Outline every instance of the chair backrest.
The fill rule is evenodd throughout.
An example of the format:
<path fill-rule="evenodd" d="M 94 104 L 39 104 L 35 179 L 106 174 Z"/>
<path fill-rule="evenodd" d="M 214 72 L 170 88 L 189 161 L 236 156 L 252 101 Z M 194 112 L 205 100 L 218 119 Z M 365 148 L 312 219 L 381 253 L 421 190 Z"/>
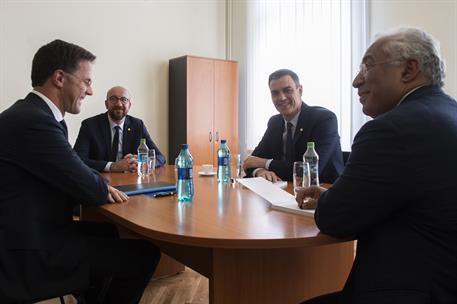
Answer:
<path fill-rule="evenodd" d="M 350 151 L 344 151 L 342 152 L 343 156 L 343 164 L 346 165 L 348 159 L 350 154 Z"/>

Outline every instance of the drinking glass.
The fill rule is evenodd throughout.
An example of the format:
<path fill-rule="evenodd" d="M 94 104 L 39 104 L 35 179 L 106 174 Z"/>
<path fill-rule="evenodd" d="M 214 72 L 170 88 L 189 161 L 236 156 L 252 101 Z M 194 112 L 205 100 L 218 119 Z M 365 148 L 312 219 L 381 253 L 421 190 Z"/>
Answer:
<path fill-rule="evenodd" d="M 310 182 L 309 175 L 310 177 L 309 165 L 307 162 L 297 161 L 293 163 L 293 183 L 294 195 L 296 196 L 298 188 L 299 189 L 304 187 L 308 187 L 310 186 Z"/>
<path fill-rule="evenodd" d="M 242 171 L 242 167 L 241 156 L 240 154 L 235 154 L 233 155 L 234 169 L 235 167 L 234 174 L 235 174 L 234 178 L 241 178 Z"/>
<path fill-rule="evenodd" d="M 148 174 L 153 174 L 155 169 L 156 160 L 156 156 L 155 149 L 150 149 L 148 153 Z"/>

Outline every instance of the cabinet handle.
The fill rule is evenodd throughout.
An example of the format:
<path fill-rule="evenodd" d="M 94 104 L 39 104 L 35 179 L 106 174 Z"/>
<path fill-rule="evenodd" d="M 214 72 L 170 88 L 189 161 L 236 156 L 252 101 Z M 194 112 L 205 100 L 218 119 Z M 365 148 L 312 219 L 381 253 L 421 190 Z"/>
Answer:
<path fill-rule="evenodd" d="M 219 142 L 219 134 L 217 130 L 216 133 L 216 142 Z"/>
<path fill-rule="evenodd" d="M 212 133 L 210 130 L 209 135 L 209 141 L 212 142 Z"/>

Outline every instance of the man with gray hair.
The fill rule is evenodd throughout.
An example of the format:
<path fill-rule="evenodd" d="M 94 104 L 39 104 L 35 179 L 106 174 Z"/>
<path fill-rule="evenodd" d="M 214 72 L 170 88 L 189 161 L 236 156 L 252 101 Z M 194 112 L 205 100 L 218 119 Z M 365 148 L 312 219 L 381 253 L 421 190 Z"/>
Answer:
<path fill-rule="evenodd" d="M 342 291 L 312 299 L 305 303 L 457 303 L 457 160 L 457 102 L 443 92 L 444 64 L 440 57 L 438 44 L 430 35 L 418 29 L 403 28 L 379 37 L 368 49 L 363 58 L 360 71 L 352 83 L 358 92 L 364 113 L 374 118 L 363 126 L 354 139 L 351 155 L 341 176 L 329 190 L 313 186 L 300 192 L 296 199 L 301 208 L 316 208 L 315 215 L 316 224 L 322 232 L 333 236 L 357 239 L 357 254 L 349 277 Z"/>

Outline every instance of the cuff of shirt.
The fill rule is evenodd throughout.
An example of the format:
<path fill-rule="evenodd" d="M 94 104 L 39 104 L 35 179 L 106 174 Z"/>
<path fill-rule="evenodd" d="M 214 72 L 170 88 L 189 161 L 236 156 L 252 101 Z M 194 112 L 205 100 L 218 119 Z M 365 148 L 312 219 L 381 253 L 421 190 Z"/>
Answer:
<path fill-rule="evenodd" d="M 104 169 L 104 172 L 110 172 L 110 169 L 112 162 L 107 162 L 107 163 Z"/>
<path fill-rule="evenodd" d="M 267 170 L 269 170 L 269 167 L 273 159 L 269 159 L 266 161 L 265 168 Z"/>
<path fill-rule="evenodd" d="M 256 177 L 256 173 L 260 170 L 264 169 L 262 168 L 257 168 L 253 170 L 252 175 L 254 177 Z"/>

